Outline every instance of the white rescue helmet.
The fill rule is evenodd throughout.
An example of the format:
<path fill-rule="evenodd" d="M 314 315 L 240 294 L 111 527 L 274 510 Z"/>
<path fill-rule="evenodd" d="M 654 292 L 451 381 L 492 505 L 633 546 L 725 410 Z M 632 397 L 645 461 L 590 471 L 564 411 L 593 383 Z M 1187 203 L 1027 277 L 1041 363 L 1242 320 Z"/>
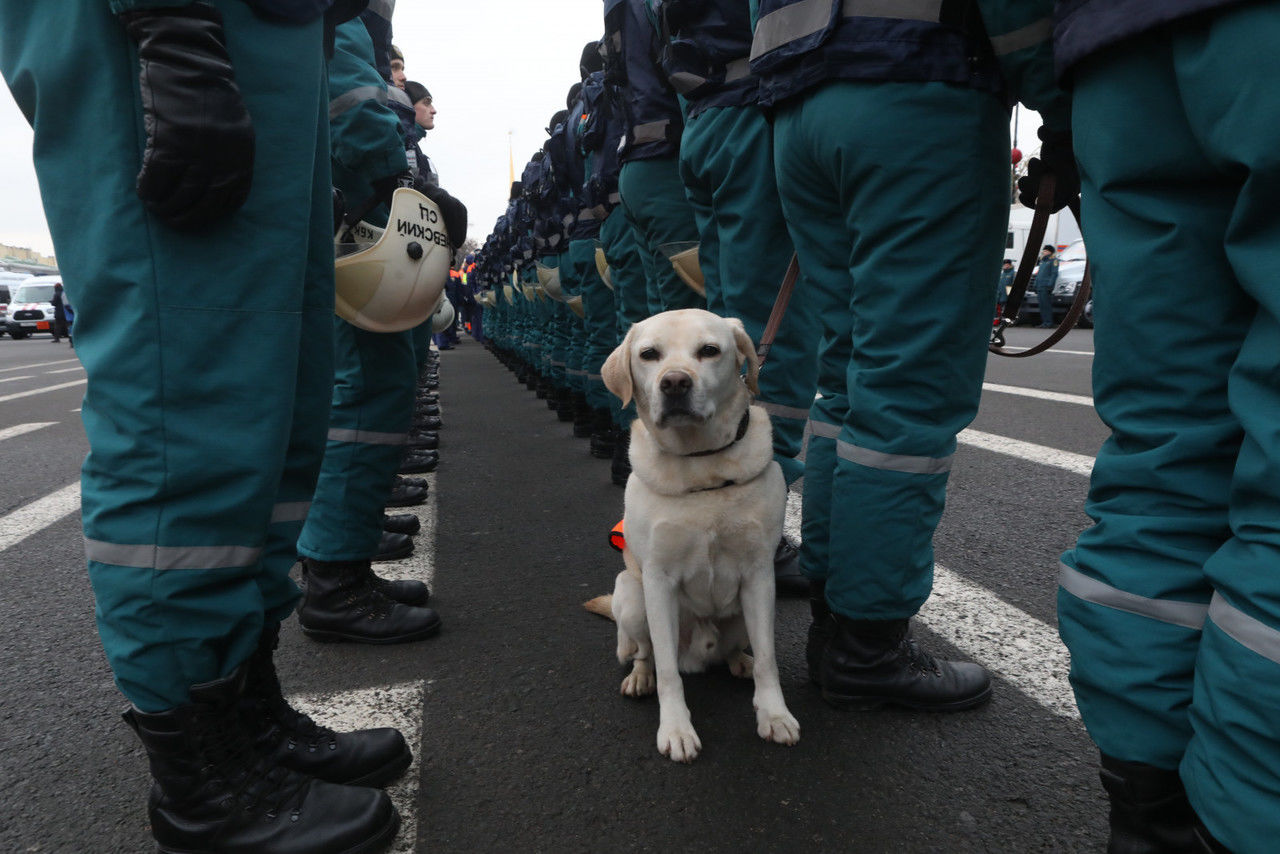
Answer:
<path fill-rule="evenodd" d="M 562 286 L 559 268 L 545 265 L 540 261 L 536 261 L 535 266 L 540 284 L 548 297 L 559 302 L 563 302 L 567 299 Z"/>
<path fill-rule="evenodd" d="M 387 228 L 381 229 L 362 221 L 348 231 L 344 229 L 335 240 L 336 314 L 359 328 L 374 332 L 400 332 L 416 327 L 431 317 L 448 279 L 452 253 L 442 213 L 434 202 L 412 188 L 399 188 L 393 194 Z"/>
<path fill-rule="evenodd" d="M 455 319 L 455 310 L 450 300 L 442 294 L 439 300 L 439 303 L 431 317 L 432 333 L 441 333 L 451 327 Z"/>

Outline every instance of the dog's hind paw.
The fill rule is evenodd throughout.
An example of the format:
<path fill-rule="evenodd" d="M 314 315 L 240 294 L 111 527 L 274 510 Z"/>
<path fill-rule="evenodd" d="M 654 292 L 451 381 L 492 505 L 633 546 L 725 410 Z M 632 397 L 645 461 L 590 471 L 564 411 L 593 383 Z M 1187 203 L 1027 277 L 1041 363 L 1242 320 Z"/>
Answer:
<path fill-rule="evenodd" d="M 800 726 L 796 718 L 784 708 L 780 713 L 771 713 L 761 710 L 757 710 L 757 731 L 759 736 L 766 740 L 789 746 L 796 744 L 800 737 Z"/>
<path fill-rule="evenodd" d="M 749 679 L 753 677 L 754 660 L 751 655 L 744 652 L 739 652 L 731 656 L 728 663 L 729 669 L 732 675 L 738 678 Z"/>
<path fill-rule="evenodd" d="M 693 761 L 697 756 L 701 748 L 701 742 L 691 724 L 680 725 L 660 725 L 657 736 L 657 744 L 659 752 L 677 762 L 688 763 Z"/>
<path fill-rule="evenodd" d="M 653 693 L 656 689 L 656 683 L 654 671 L 647 661 L 642 659 L 634 660 L 632 671 L 625 677 L 620 686 L 620 693 L 625 696 L 636 697 L 642 697 Z"/>

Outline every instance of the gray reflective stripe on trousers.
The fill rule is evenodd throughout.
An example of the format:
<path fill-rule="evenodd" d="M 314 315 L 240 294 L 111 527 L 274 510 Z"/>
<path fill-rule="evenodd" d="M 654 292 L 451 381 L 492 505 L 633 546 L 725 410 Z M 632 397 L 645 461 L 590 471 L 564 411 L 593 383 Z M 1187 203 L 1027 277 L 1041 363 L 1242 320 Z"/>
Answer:
<path fill-rule="evenodd" d="M 1082 600 L 1162 622 L 1196 630 L 1201 630 L 1209 605 L 1199 603 L 1143 597 L 1120 589 L 1088 576 L 1064 563 L 1060 563 L 1059 582 L 1061 588 Z"/>
<path fill-rule="evenodd" d="M 566 369 L 566 374 L 574 376 L 586 376 L 588 375 L 587 371 L 583 370 L 573 369 Z"/>
<path fill-rule="evenodd" d="M 772 416 L 790 420 L 808 420 L 809 416 L 809 410 L 761 401 L 756 401 L 757 404 Z"/>
<path fill-rule="evenodd" d="M 765 15 L 757 23 L 750 58 L 755 59 L 789 43 L 819 32 L 828 26 L 833 0 L 803 0 Z M 841 17 L 875 17 L 940 22 L 943 0 L 842 0 Z"/>
<path fill-rule="evenodd" d="M 1053 19 L 1046 17 L 1012 32 L 990 38 L 990 42 L 996 55 L 1003 56 L 1047 41 L 1052 37 L 1053 29 Z"/>
<path fill-rule="evenodd" d="M 310 500 L 297 502 L 284 502 L 278 503 L 274 506 L 270 521 L 272 524 L 286 522 L 305 521 L 311 504 Z"/>
<path fill-rule="evenodd" d="M 640 144 L 661 141 L 665 141 L 668 127 L 670 123 L 669 119 L 665 119 L 633 126 L 633 143 Z"/>
<path fill-rule="evenodd" d="M 841 426 L 825 422 L 809 420 L 808 425 L 811 434 L 816 437 L 830 439 L 834 440 L 838 438 L 841 430 Z"/>
<path fill-rule="evenodd" d="M 329 116 L 330 120 L 335 118 L 367 101 L 372 100 L 386 106 L 387 101 L 387 88 L 383 86 L 365 86 L 350 90 L 329 101 Z"/>
<path fill-rule="evenodd" d="M 859 465 L 874 469 L 916 474 L 939 474 L 949 472 L 952 466 L 952 455 L 940 458 L 893 454 L 868 449 L 837 439 L 837 455 L 841 458 Z"/>
<path fill-rule="evenodd" d="M 566 365 L 565 361 L 560 361 L 552 360 L 550 364 L 554 367 L 565 367 Z"/>
<path fill-rule="evenodd" d="M 597 381 L 602 382 L 602 376 L 598 374 L 587 373 L 588 380 L 593 381 Z"/>
<path fill-rule="evenodd" d="M 85 538 L 85 548 L 87 560 L 118 566 L 159 570 L 182 569 L 215 569 L 250 566 L 258 562 L 262 548 L 242 546 L 203 546 L 171 547 L 152 545 L 116 544 Z"/>
<path fill-rule="evenodd" d="M 328 440 L 365 444 L 380 445 L 404 445 L 407 441 L 407 433 L 390 433 L 340 428 L 330 428 L 328 434 Z"/>
<path fill-rule="evenodd" d="M 1208 607 L 1208 616 L 1220 629 L 1242 645 L 1261 656 L 1280 665 L 1280 631 L 1244 613 L 1230 604 L 1222 595 L 1215 593 Z"/>

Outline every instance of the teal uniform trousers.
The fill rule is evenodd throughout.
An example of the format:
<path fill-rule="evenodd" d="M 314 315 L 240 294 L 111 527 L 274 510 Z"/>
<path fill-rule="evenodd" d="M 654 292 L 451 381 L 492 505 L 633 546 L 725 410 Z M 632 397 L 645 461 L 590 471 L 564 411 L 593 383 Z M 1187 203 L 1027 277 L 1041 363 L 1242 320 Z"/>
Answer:
<path fill-rule="evenodd" d="M 1103 753 L 1181 771 L 1193 807 L 1215 837 L 1235 852 L 1274 852 L 1280 835 L 1280 366 L 1280 98 L 1280 3 L 1239 5 L 1123 42 L 1081 62 L 1075 72 L 1073 112 L 1075 148 L 1081 169 L 1084 235 L 1095 279 L 1094 396 L 1099 414 L 1112 431 L 1095 462 L 1086 509 L 1095 522 L 1064 557 L 1059 595 L 1059 629 L 1072 654 L 1071 678 L 1084 723 Z"/>
<path fill-rule="evenodd" d="M 135 48 L 103 0 L 0 1 L 0 69 L 35 132 L 33 159 L 68 296 L 76 307 L 76 346 L 88 379 L 82 415 L 90 448 L 82 473 L 83 523 L 99 631 L 118 686 L 145 713 L 188 703 L 188 686 L 226 676 L 255 650 L 265 623 L 287 617 L 299 594 L 289 575 L 324 445 L 332 373 L 333 257 L 327 98 L 321 22 L 302 26 L 265 22 L 240 0 L 215 1 L 225 20 L 227 48 L 256 133 L 253 187 L 244 207 L 226 219 L 195 233 L 177 232 L 147 214 L 133 189 L 145 141 Z"/>

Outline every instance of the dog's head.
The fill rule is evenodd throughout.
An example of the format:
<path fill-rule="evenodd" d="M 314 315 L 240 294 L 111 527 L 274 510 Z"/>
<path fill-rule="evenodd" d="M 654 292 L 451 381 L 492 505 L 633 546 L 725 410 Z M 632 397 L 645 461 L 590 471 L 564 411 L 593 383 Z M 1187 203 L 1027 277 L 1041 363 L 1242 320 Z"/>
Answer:
<path fill-rule="evenodd" d="M 614 350 L 601 368 L 604 385 L 626 405 L 634 396 L 639 417 L 648 426 L 658 428 L 703 425 L 727 409 L 737 419 L 742 408 L 730 405 L 746 397 L 746 388 L 756 393 L 759 364 L 754 347 L 740 320 L 720 317 L 707 311 L 690 309 L 664 312 L 633 325 L 622 343 Z M 740 374 L 745 361 L 747 368 L 745 389 Z"/>

